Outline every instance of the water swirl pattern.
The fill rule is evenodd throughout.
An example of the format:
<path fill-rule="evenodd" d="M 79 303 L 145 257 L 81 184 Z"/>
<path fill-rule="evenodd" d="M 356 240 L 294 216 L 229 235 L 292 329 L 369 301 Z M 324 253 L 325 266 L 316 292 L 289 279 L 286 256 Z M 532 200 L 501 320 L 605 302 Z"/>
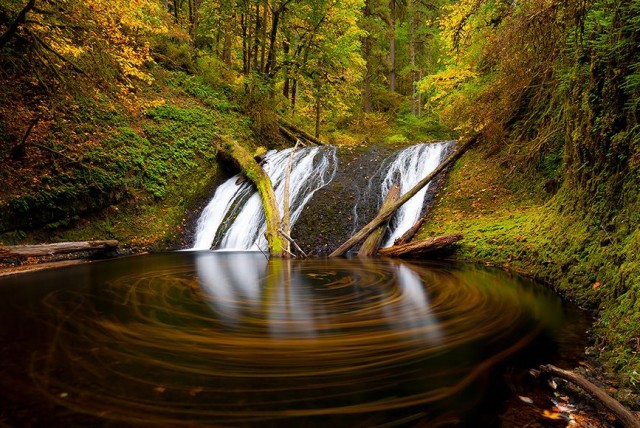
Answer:
<path fill-rule="evenodd" d="M 528 282 L 475 267 L 374 260 L 267 260 L 259 253 L 182 252 L 129 258 L 6 279 L 0 282 L 0 422 L 15 426 L 102 426 L 321 427 L 428 426 L 453 415 L 462 425 L 477 426 L 474 418 L 490 388 L 502 378 L 495 368 L 525 353 L 530 359 L 542 352 L 546 362 L 559 348 L 563 329 L 572 324 L 559 299 Z"/>

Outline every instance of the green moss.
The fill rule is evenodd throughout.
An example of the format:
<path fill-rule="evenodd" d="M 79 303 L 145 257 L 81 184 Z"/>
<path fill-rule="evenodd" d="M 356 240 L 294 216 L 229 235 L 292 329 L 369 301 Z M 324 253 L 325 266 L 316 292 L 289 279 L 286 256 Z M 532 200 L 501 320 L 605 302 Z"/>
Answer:
<path fill-rule="evenodd" d="M 640 371 L 640 360 L 637 342 L 640 334 L 640 230 L 630 233 L 625 221 L 602 225 L 595 217 L 566 209 L 567 194 L 564 189 L 552 197 L 543 193 L 544 180 L 535 176 L 521 177 L 510 175 L 498 162 L 491 162 L 481 150 L 476 149 L 466 154 L 451 172 L 445 189 L 432 214 L 431 220 L 421 231 L 421 237 L 450 233 L 462 233 L 464 237 L 456 254 L 459 258 L 498 266 L 528 275 L 550 284 L 561 294 L 594 311 L 599 317 L 594 326 L 595 349 L 606 369 L 624 385 L 637 384 Z M 634 215 L 632 209 L 628 207 L 618 212 L 618 220 Z"/>
<path fill-rule="evenodd" d="M 217 174 L 216 150 L 220 142 L 234 140 L 246 141 L 251 134 L 241 115 L 237 113 L 223 91 L 218 91 L 201 80 L 184 74 L 160 71 L 155 84 L 140 95 L 140 105 L 151 106 L 132 114 L 121 108 L 113 107 L 109 99 L 82 99 L 54 124 L 53 130 L 41 144 L 51 147 L 68 157 L 57 157 L 52 168 L 48 165 L 36 174 L 33 186 L 24 186 L 0 202 L 1 231 L 0 241 L 10 243 L 33 241 L 75 240 L 115 238 L 135 248 L 163 248 L 180 245 L 175 238 L 181 236 L 190 211 L 208 195 Z"/>

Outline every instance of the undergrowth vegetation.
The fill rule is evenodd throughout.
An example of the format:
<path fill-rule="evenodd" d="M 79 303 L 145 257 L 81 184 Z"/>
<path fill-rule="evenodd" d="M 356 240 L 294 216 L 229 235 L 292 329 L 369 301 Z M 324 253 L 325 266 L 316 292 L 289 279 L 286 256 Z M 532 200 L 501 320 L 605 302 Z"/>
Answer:
<path fill-rule="evenodd" d="M 178 236 L 186 220 L 185 214 L 199 199 L 207 196 L 218 169 L 216 161 L 217 146 L 222 141 L 231 139 L 242 141 L 251 139 L 250 122 L 238 113 L 238 105 L 224 93 L 216 91 L 205 79 L 176 72 L 156 71 L 154 83 L 139 95 L 139 108 L 130 112 L 105 100 L 84 98 L 51 122 L 48 134 L 34 140 L 23 150 L 28 151 L 2 170 L 2 178 L 7 185 L 1 201 L 3 241 L 13 243 L 28 237 L 32 240 L 97 239 L 116 238 L 133 247 L 163 247 Z M 32 174 L 35 168 L 40 174 Z"/>

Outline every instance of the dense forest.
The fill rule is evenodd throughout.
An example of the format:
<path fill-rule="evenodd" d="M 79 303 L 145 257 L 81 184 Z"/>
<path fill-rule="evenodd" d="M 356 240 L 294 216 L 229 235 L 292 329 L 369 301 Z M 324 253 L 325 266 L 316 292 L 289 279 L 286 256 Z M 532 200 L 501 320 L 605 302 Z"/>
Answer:
<path fill-rule="evenodd" d="M 1 0 L 0 5 L 0 241 L 5 244 L 30 242 L 116 238 L 133 250 L 178 248 L 190 221 L 188 213 L 200 205 L 222 172 L 215 157 L 219 147 L 234 140 L 252 151 L 293 145 L 279 124 L 286 120 L 347 154 L 376 144 L 399 146 L 415 142 L 474 138 L 477 142 L 454 167 L 422 236 L 447 232 L 465 234 L 459 257 L 492 264 L 536 277 L 598 314 L 590 352 L 621 385 L 617 397 L 632 404 L 640 379 L 640 77 L 640 0 L 236 0 Z"/>

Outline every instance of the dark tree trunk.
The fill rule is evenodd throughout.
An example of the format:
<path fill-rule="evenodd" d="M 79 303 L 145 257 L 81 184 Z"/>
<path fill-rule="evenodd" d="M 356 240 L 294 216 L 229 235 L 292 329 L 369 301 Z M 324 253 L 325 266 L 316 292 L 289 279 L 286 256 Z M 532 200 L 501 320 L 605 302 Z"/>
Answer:
<path fill-rule="evenodd" d="M 390 62 L 389 83 L 389 87 L 392 92 L 394 92 L 396 88 L 396 71 L 395 67 L 396 63 L 396 31 L 395 27 L 396 15 L 396 0 L 390 0 L 389 5 L 390 9 L 389 34 L 389 54 Z"/>
<path fill-rule="evenodd" d="M 24 23 L 26 19 L 26 15 L 35 5 L 35 0 L 30 0 L 25 6 L 19 13 L 15 20 L 4 34 L 0 38 L 0 49 L 14 36 L 20 24 Z"/>

